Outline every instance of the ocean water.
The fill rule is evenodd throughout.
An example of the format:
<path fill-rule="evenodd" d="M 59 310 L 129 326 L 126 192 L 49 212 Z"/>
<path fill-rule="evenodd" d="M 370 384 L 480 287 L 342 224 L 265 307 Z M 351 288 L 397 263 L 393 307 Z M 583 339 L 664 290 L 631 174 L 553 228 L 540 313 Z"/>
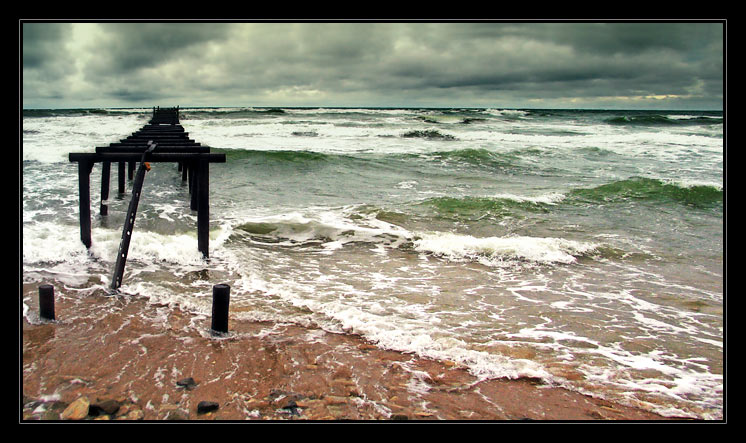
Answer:
<path fill-rule="evenodd" d="M 358 334 L 381 347 L 456 362 L 480 378 L 535 377 L 549 383 L 672 416 L 723 419 L 724 267 L 724 148 L 722 112 L 451 109 L 183 108 L 181 122 L 192 139 L 227 155 L 227 163 L 210 165 L 210 259 L 204 260 L 197 249 L 196 212 L 190 210 L 188 189 L 173 164 L 154 164 L 145 181 L 121 291 L 148 297 L 151 301 L 209 316 L 213 284 L 231 285 L 231 320 L 271 320 L 317 326 L 332 332 Z M 29 284 L 53 283 L 59 291 L 108 289 L 130 195 L 117 195 L 113 167 L 108 217 L 98 215 L 101 166 L 96 164 L 91 175 L 92 245 L 88 251 L 79 240 L 77 166 L 67 160 L 69 152 L 89 152 L 125 137 L 147 123 L 151 109 L 94 109 L 86 110 L 25 110 L 22 125 L 22 280 Z M 30 298 L 24 298 L 24 319 L 34 322 Z"/>

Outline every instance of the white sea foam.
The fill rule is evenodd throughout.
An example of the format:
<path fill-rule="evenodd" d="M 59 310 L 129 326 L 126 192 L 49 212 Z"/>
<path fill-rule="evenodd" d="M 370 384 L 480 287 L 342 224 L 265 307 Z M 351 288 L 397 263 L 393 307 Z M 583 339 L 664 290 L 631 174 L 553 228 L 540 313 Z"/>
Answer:
<path fill-rule="evenodd" d="M 347 212 L 350 208 L 340 210 L 319 208 L 307 214 L 296 212 L 291 212 L 284 214 L 243 220 L 235 229 L 244 229 L 251 233 L 268 236 L 284 241 L 286 245 L 311 242 L 322 242 L 327 249 L 336 249 L 346 244 L 355 242 L 378 243 L 388 243 L 395 247 L 405 241 L 411 234 L 407 231 L 394 225 L 378 220 L 371 216 L 354 222 L 347 218 Z"/>
<path fill-rule="evenodd" d="M 91 230 L 92 246 L 87 250 L 80 240 L 79 226 L 61 225 L 49 221 L 23 225 L 23 262 L 28 265 L 41 264 L 49 265 L 67 263 L 72 267 L 91 265 L 91 257 L 111 264 L 115 261 L 121 238 L 121 230 L 97 227 Z M 128 258 L 146 263 L 167 263 L 183 265 L 200 265 L 203 259 L 197 247 L 196 232 L 180 234 L 163 234 L 136 228 L 132 236 Z M 219 228 L 214 228 L 210 235 L 214 241 L 211 246 L 218 247 L 225 238 L 225 233 Z"/>
<path fill-rule="evenodd" d="M 467 235 L 441 232 L 439 233 L 422 233 L 414 242 L 416 251 L 430 253 L 456 261 L 469 260 L 476 260 L 486 265 L 495 266 L 501 265 L 507 260 L 525 260 L 538 263 L 562 263 L 567 264 L 576 262 L 577 256 L 588 252 L 596 248 L 595 244 L 585 243 L 557 238 L 544 238 L 520 236 L 479 238 Z"/>
<path fill-rule="evenodd" d="M 528 111 L 523 110 L 509 109 L 486 109 L 485 113 L 496 116 L 501 117 L 522 117 L 528 115 Z"/>
<path fill-rule="evenodd" d="M 86 116 L 74 118 L 66 117 L 23 118 L 23 132 L 22 157 L 24 161 L 33 160 L 46 163 L 69 162 L 68 153 L 73 152 L 94 152 L 96 146 L 104 146 L 128 136 L 139 129 L 143 124 L 143 120 L 139 119 L 137 115 L 128 115 L 124 116 Z"/>
<path fill-rule="evenodd" d="M 494 195 L 493 198 L 511 200 L 519 202 L 528 202 L 532 203 L 553 205 L 558 203 L 565 199 L 566 196 L 561 193 L 554 192 L 535 196 L 523 196 L 503 193 Z"/>

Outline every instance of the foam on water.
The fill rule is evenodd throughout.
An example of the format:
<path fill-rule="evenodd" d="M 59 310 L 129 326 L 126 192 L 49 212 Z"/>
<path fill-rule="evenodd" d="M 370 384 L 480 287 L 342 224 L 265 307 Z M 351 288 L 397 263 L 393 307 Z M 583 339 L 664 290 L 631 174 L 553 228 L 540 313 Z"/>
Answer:
<path fill-rule="evenodd" d="M 68 162 L 68 153 L 73 152 L 94 152 L 95 146 L 105 146 L 129 135 L 138 129 L 147 122 L 136 114 L 120 116 L 105 116 L 93 115 L 77 117 L 61 117 L 23 118 L 23 132 L 22 159 L 27 162 L 32 160 L 47 163 Z"/>
<path fill-rule="evenodd" d="M 586 253 L 595 249 L 596 245 L 555 238 L 537 238 L 521 236 L 505 237 L 476 238 L 471 236 L 448 233 L 423 233 L 414 241 L 416 250 L 430 253 L 453 260 L 475 259 L 481 263 L 492 266 L 499 266 L 510 260 L 524 260 L 540 263 L 562 263 L 567 264 L 576 262 L 576 256 Z"/>

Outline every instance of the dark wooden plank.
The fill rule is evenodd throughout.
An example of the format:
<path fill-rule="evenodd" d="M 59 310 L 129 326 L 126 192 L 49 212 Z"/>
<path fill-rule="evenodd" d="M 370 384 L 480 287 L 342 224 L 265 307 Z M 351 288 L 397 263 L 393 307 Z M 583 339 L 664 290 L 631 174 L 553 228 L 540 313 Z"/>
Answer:
<path fill-rule="evenodd" d="M 225 163 L 227 157 L 222 153 L 185 153 L 181 152 L 167 153 L 155 153 L 150 154 L 147 161 L 156 163 L 161 162 L 179 162 L 205 160 L 211 163 Z M 104 153 L 69 153 L 69 162 L 87 162 L 118 161 L 122 162 L 129 161 L 140 161 L 142 154 L 135 152 L 124 152 L 120 153 L 114 152 L 108 152 Z"/>

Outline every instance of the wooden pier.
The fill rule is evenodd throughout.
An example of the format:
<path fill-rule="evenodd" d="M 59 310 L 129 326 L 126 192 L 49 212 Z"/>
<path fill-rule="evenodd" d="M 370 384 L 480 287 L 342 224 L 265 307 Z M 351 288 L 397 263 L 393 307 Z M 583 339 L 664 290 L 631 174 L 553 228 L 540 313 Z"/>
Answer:
<path fill-rule="evenodd" d="M 118 166 L 118 193 L 125 193 L 125 173 L 132 181 L 137 163 L 141 163 L 139 173 L 144 177 L 145 171 L 150 169 L 150 163 L 177 163 L 183 181 L 188 182 L 190 195 L 190 208 L 198 212 L 197 223 L 198 249 L 206 259 L 209 255 L 209 163 L 225 163 L 225 154 L 211 153 L 210 148 L 192 140 L 179 122 L 180 108 L 153 108 L 153 114 L 148 124 L 128 137 L 108 146 L 96 147 L 94 153 L 69 153 L 69 162 L 78 162 L 80 223 L 80 238 L 88 249 L 91 245 L 90 174 L 95 163 L 102 163 L 100 215 L 105 216 L 109 213 L 105 202 L 108 198 L 112 162 Z M 133 199 L 139 199 L 139 190 L 133 190 Z M 131 235 L 131 228 L 128 234 L 125 224 L 124 234 Z M 139 187 L 143 184 L 141 177 Z M 134 212 L 132 218 L 134 223 Z"/>

